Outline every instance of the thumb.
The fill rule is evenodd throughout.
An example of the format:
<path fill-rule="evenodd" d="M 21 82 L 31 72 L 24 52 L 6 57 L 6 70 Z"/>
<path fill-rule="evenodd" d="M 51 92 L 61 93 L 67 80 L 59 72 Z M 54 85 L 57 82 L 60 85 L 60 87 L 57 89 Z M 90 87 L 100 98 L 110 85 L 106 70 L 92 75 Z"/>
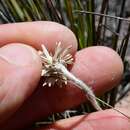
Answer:
<path fill-rule="evenodd" d="M 129 119 L 125 117 L 119 113 L 111 109 L 107 109 L 109 110 L 100 111 L 92 113 L 85 115 L 78 116 L 72 117 L 68 119 L 66 119 L 60 120 L 51 125 L 49 125 L 45 127 L 37 129 L 34 130 L 130 130 L 130 123 Z M 122 109 L 123 112 L 129 115 L 130 112 L 128 110 L 124 109 Z M 33 130 L 32 128 L 31 130 Z"/>
<path fill-rule="evenodd" d="M 4 121 L 16 111 L 21 105 L 28 96 L 32 93 L 36 86 L 40 78 L 41 68 L 41 62 L 36 50 L 31 47 L 28 46 L 23 44 L 18 44 L 14 43 L 16 44 L 12 44 L 4 46 L 0 48 L 0 123 Z"/>

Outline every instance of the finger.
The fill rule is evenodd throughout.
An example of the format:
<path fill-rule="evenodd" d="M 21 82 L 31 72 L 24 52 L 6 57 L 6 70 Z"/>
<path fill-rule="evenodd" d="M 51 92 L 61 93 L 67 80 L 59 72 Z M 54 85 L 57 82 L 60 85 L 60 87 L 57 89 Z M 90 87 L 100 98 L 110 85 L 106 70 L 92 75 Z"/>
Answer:
<path fill-rule="evenodd" d="M 90 86 L 92 87 L 93 91 L 95 91 L 97 95 L 100 95 L 118 85 L 122 77 L 123 71 L 123 63 L 120 57 L 115 51 L 110 48 L 102 46 L 97 46 L 95 47 L 90 47 L 86 49 L 79 51 L 76 55 L 76 60 L 74 66 L 71 71 L 72 71 L 72 73 L 84 81 Z"/>
<path fill-rule="evenodd" d="M 113 110 L 106 110 L 104 111 L 96 112 L 91 114 L 80 116 L 74 117 L 67 119 L 63 119 L 65 120 L 58 121 L 52 125 L 47 126 L 46 128 L 42 127 L 44 128 L 34 129 L 37 130 L 74 130 L 72 129 L 81 130 L 130 130 L 130 121 L 126 118 L 120 114 L 116 112 Z"/>
<path fill-rule="evenodd" d="M 41 48 L 41 44 L 44 44 L 50 51 L 54 50 L 56 42 L 61 42 L 64 48 L 65 47 L 72 45 L 71 52 L 73 53 L 76 51 L 77 47 L 77 42 L 75 37 L 73 33 L 66 27 L 60 24 L 54 22 L 50 22 L 44 21 L 45 22 L 38 21 L 40 22 L 28 22 L 16 23 L 10 24 L 0 25 L 0 46 L 2 46 L 6 44 L 13 43 L 24 43 L 32 46 L 38 49 Z M 12 31 L 9 31 L 10 30 Z"/>
<path fill-rule="evenodd" d="M 84 49 L 78 52 L 77 53 L 75 57 L 75 62 L 71 71 L 73 74 L 93 87 L 95 93 L 101 94 L 110 89 L 118 83 L 120 82 L 121 76 L 123 72 L 123 67 L 122 62 L 120 58 L 117 53 L 113 51 L 113 50 L 106 47 L 89 47 L 91 48 Z M 83 94 L 83 92 L 76 87 L 71 85 L 61 88 L 55 87 L 47 88 L 49 87 L 42 88 L 44 87 L 39 87 L 32 96 L 28 99 L 20 110 L 7 122 L 6 123 L 5 129 L 12 128 L 13 130 L 16 129 L 27 126 L 33 122 L 37 121 L 55 112 L 60 112 L 78 105 L 86 100 L 86 98 Z M 22 123 L 19 119 L 19 118 L 23 120 Z"/>
<path fill-rule="evenodd" d="M 23 44 L 9 44 L 11 45 L 7 45 L 0 48 L 0 93 L 0 123 L 7 119 L 10 116 L 19 108 L 24 101 L 32 92 L 36 86 L 40 78 L 41 68 L 41 62 L 39 57 L 37 53 L 33 48 Z"/>

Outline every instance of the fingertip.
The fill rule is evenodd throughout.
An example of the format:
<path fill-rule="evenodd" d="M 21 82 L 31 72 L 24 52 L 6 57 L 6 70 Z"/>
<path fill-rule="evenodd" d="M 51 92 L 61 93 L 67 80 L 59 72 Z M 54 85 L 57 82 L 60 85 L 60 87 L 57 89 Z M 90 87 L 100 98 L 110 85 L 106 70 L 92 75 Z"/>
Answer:
<path fill-rule="evenodd" d="M 123 63 L 119 55 L 113 50 L 107 47 L 101 46 L 96 46 L 94 47 L 89 47 L 82 50 L 77 53 L 76 53 L 74 66 L 73 67 L 71 71 L 72 71 L 72 73 L 81 79 L 94 89 L 97 95 L 100 95 L 116 86 L 120 81 L 122 77 L 123 73 Z"/>
<path fill-rule="evenodd" d="M 55 47 L 54 48 L 55 44 L 55 43 L 60 42 L 61 42 L 61 43 L 64 48 L 70 46 L 70 45 L 72 46 L 71 51 L 71 53 L 75 53 L 77 49 L 77 40 L 74 34 L 68 27 L 63 25 L 56 22 L 48 21 L 40 21 L 38 22 L 39 26 L 44 26 L 45 29 L 46 27 L 46 38 L 44 42 L 44 43 L 48 48 L 51 51 L 53 51 Z"/>
<path fill-rule="evenodd" d="M 38 49 L 42 48 L 41 47 L 41 44 L 43 44 L 51 51 L 53 51 L 56 45 L 56 42 L 61 42 L 63 46 L 63 47 L 67 47 L 71 45 L 72 45 L 71 52 L 71 53 L 75 53 L 77 49 L 77 42 L 76 38 L 74 34 L 70 29 L 65 26 L 55 22 L 47 21 L 39 21 L 35 22 L 26 22 L 11 24 L 1 25 L 0 30 L 0 37 L 1 35 L 0 42 L 0 46 L 11 43 L 25 43 L 34 47 Z M 7 31 L 10 30 L 12 31 Z"/>
<path fill-rule="evenodd" d="M 33 48 L 30 46 L 24 44 L 18 43 L 11 43 L 13 44 L 9 44 L 4 46 L 0 48 L 0 58 L 4 60 L 12 65 L 15 65 L 20 67 L 21 65 L 21 67 L 24 66 L 29 66 L 33 64 L 34 63 L 38 65 L 40 62 L 40 57 L 38 55 L 37 51 Z"/>

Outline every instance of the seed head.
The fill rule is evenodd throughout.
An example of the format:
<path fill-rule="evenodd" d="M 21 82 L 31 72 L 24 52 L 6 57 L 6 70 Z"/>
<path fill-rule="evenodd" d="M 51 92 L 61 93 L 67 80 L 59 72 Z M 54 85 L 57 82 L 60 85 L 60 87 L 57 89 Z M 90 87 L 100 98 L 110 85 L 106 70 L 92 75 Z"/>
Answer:
<path fill-rule="evenodd" d="M 72 64 L 73 63 L 73 59 L 71 54 L 69 52 L 70 46 L 64 49 L 61 46 L 61 42 L 58 43 L 56 43 L 56 47 L 54 53 L 54 54 L 49 53 L 45 46 L 43 44 L 42 47 L 42 51 L 39 51 L 39 53 L 41 57 L 43 68 L 42 67 L 42 72 L 41 76 L 43 76 L 45 80 L 43 84 L 43 86 L 49 85 L 48 86 L 50 87 L 56 85 L 60 86 L 61 88 L 62 86 L 67 84 L 67 79 L 63 74 L 62 72 L 57 70 L 56 67 L 56 65 L 60 63 L 61 64 L 65 66 L 66 68 L 68 64 Z"/>

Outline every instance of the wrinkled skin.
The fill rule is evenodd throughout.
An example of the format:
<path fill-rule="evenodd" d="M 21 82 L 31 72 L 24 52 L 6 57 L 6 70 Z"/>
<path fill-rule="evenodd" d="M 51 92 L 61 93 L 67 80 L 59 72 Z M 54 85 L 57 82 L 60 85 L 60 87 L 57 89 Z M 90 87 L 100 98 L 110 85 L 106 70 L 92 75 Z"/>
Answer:
<path fill-rule="evenodd" d="M 61 88 L 56 87 L 54 88 L 41 87 L 39 83 L 42 66 L 41 61 L 36 49 L 40 49 L 42 43 L 51 51 L 54 50 L 56 42 L 61 41 L 64 48 L 68 46 L 68 45 L 72 45 L 71 52 L 75 58 L 75 61 L 70 71 L 79 78 L 91 86 L 94 91 L 96 95 L 100 95 L 109 90 L 118 84 L 122 76 L 123 72 L 123 65 L 121 60 L 117 53 L 110 48 L 98 46 L 94 47 L 90 47 L 77 52 L 77 43 L 76 39 L 74 35 L 69 29 L 64 26 L 57 23 L 51 22 L 28 22 L 24 23 L 20 23 L 0 25 L 0 90 L 0 130 L 14 130 L 25 129 L 32 130 L 28 127 L 34 122 L 40 120 L 55 112 L 61 112 L 65 110 L 76 106 L 82 103 L 86 100 L 84 93 L 79 89 L 72 84 L 68 84 L 68 86 Z M 128 119 L 114 110 L 105 110 L 82 116 L 77 116 L 72 118 L 59 121 L 53 124 L 39 129 L 40 130 L 104 130 L 130 130 L 130 123 Z M 127 110 L 122 109 L 120 110 L 130 116 L 130 114 Z"/>

